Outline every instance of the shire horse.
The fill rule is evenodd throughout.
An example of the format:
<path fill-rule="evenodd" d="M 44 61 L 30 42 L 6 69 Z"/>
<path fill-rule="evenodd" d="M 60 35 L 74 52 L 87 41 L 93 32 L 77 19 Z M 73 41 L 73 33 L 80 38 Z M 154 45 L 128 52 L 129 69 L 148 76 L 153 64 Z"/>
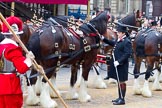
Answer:
<path fill-rule="evenodd" d="M 119 20 L 119 22 L 123 24 L 128 25 L 128 29 L 129 29 L 128 33 L 129 35 L 132 31 L 133 30 L 137 32 L 139 30 L 136 28 L 141 27 L 141 23 L 142 25 L 141 20 L 142 22 L 140 15 L 138 11 L 135 13 L 131 13 Z M 100 72 L 100 68 L 99 67 L 101 67 L 101 64 L 99 63 L 96 64 L 100 66 L 98 67 L 99 66 L 96 66 L 97 70 L 95 68 L 94 70 L 97 74 L 97 75 L 94 81 L 94 84 L 93 84 L 95 88 L 107 88 L 106 84 L 104 82 L 101 78 L 101 76 L 99 72 Z M 117 39 L 117 36 L 116 31 L 115 31 L 111 29 L 107 29 L 107 31 L 102 35 L 105 37 L 109 39 L 109 40 L 113 40 Z M 111 56 L 112 51 L 113 47 L 109 45 L 105 45 L 103 42 L 103 46 L 105 47 L 103 47 L 101 52 L 98 53 L 101 54 L 107 56 L 105 55 L 109 55 Z M 110 77 L 108 81 L 109 85 L 111 83 L 115 83 L 117 82 L 113 79 L 111 78 Z M 107 72 L 109 68 L 109 63 L 107 66 Z"/>
<path fill-rule="evenodd" d="M 145 97 L 152 97 L 152 93 L 149 87 L 149 84 L 148 79 L 149 79 L 151 75 L 153 70 L 157 69 L 157 75 L 154 81 L 152 88 L 152 90 L 162 90 L 162 88 L 159 82 L 159 78 L 161 71 L 161 63 L 162 41 L 162 35 L 155 30 L 150 28 L 151 29 L 146 30 L 142 30 L 138 32 L 137 36 L 135 37 L 134 46 L 133 44 L 134 54 L 135 61 L 134 74 L 135 74 L 134 79 L 135 77 L 134 84 L 134 88 L 133 86 L 134 94 L 136 94 L 141 95 Z M 145 81 L 143 87 L 142 89 L 139 83 L 140 69 L 141 63 L 144 58 L 146 64 Z"/>
<path fill-rule="evenodd" d="M 71 70 L 70 89 L 68 95 L 65 97 L 68 99 L 78 99 L 82 102 L 87 102 L 91 100 L 91 96 L 88 94 L 86 89 L 87 87 L 86 83 L 88 80 L 88 75 L 91 68 L 95 61 L 98 49 L 100 44 L 99 43 L 100 40 L 99 35 L 103 35 L 106 31 L 109 17 L 108 13 L 105 11 L 101 13 L 98 16 L 93 19 L 88 22 L 90 23 L 84 23 L 80 26 L 80 30 L 84 31 L 83 32 L 83 36 L 80 36 L 74 33 L 69 32 L 69 30 L 61 25 L 57 24 L 55 20 L 50 20 L 46 22 L 38 29 L 33 33 L 28 42 L 28 47 L 27 48 L 33 52 L 35 56 L 36 61 L 44 68 L 47 76 L 50 79 L 54 86 L 55 86 L 56 73 L 61 65 L 64 64 L 70 64 L 71 66 Z M 49 94 L 49 86 L 45 79 L 43 78 L 39 80 L 43 81 L 42 82 L 42 88 L 40 94 L 40 100 L 41 106 L 46 107 L 56 107 L 57 103 L 53 100 L 51 99 L 50 95 L 54 95 L 52 90 Z M 25 102 L 29 105 L 38 104 L 39 100 L 35 92 L 34 93 L 34 88 L 36 83 L 37 77 L 33 77 L 38 73 L 34 70 L 32 70 L 30 80 L 30 85 L 28 88 L 28 92 L 29 94 Z M 80 64 L 82 64 L 83 69 L 81 83 L 80 87 L 79 94 L 76 92 L 74 86 L 77 80 L 77 71 Z"/>

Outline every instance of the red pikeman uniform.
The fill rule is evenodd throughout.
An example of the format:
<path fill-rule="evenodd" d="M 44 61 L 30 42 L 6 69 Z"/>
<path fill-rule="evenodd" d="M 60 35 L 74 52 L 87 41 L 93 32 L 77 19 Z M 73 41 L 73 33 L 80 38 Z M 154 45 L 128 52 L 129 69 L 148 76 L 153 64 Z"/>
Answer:
<path fill-rule="evenodd" d="M 7 28 L 3 24 L 2 34 L 6 35 L 5 36 L 5 38 L 0 44 L 0 57 L 3 62 L 3 65 L 1 65 L 0 72 L 0 108 L 21 108 L 23 104 L 23 97 L 20 83 L 20 79 L 18 75 L 16 74 L 18 73 L 22 74 L 26 72 L 32 64 L 32 62 L 28 55 L 26 58 L 25 56 L 24 58 L 23 53 L 21 46 L 20 48 L 14 39 L 14 38 Z M 6 19 L 11 26 L 17 35 L 23 33 L 22 31 L 22 24 L 20 19 L 12 16 Z M 20 27 L 21 29 L 19 29 Z"/>

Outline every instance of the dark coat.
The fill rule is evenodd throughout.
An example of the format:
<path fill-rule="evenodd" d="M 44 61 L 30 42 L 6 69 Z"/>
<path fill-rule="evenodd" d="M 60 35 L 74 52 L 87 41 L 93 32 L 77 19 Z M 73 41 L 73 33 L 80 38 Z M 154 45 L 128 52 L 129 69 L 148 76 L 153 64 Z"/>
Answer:
<path fill-rule="evenodd" d="M 129 80 L 128 79 L 128 68 L 129 64 L 128 60 L 130 56 L 132 53 L 132 47 L 130 39 L 127 37 L 125 37 L 125 38 L 117 42 L 116 40 L 116 42 L 109 40 L 105 39 L 103 40 L 104 42 L 113 46 L 115 46 L 113 52 L 114 52 L 115 60 L 116 61 L 120 62 L 119 63 L 118 67 L 117 65 L 117 70 L 119 78 L 119 80 L 120 82 L 125 81 Z M 108 73 L 109 78 L 112 78 L 117 79 L 116 70 L 114 66 L 114 60 L 112 56 L 112 59 L 110 61 L 110 69 Z"/>

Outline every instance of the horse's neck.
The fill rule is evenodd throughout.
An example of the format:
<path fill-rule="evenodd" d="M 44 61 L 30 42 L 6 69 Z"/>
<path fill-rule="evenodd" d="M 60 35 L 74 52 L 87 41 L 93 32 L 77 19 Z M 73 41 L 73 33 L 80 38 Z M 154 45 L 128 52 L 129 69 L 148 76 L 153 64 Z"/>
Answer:
<path fill-rule="evenodd" d="M 106 32 L 106 33 L 103 34 L 106 38 L 110 40 L 117 39 L 117 36 L 114 32 L 114 31 L 108 28 Z"/>

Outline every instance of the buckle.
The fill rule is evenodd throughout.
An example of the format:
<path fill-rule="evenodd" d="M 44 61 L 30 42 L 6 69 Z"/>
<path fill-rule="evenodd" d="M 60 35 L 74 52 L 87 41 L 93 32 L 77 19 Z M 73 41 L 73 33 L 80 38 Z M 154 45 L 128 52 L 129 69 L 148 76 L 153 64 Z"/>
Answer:
<path fill-rule="evenodd" d="M 89 45 L 88 45 L 84 47 L 84 51 L 87 52 L 91 50 L 91 46 Z"/>
<path fill-rule="evenodd" d="M 55 51 L 55 53 L 57 56 L 59 52 L 57 51 Z"/>
<path fill-rule="evenodd" d="M 60 66 L 61 62 L 59 60 L 57 63 L 58 68 Z"/>
<path fill-rule="evenodd" d="M 85 39 L 83 39 L 83 43 L 86 44 L 87 44 L 87 40 Z"/>
<path fill-rule="evenodd" d="M 71 44 L 69 44 L 69 49 L 74 50 L 75 50 L 75 45 Z"/>
<path fill-rule="evenodd" d="M 58 48 L 58 43 L 55 43 L 55 48 Z"/>

